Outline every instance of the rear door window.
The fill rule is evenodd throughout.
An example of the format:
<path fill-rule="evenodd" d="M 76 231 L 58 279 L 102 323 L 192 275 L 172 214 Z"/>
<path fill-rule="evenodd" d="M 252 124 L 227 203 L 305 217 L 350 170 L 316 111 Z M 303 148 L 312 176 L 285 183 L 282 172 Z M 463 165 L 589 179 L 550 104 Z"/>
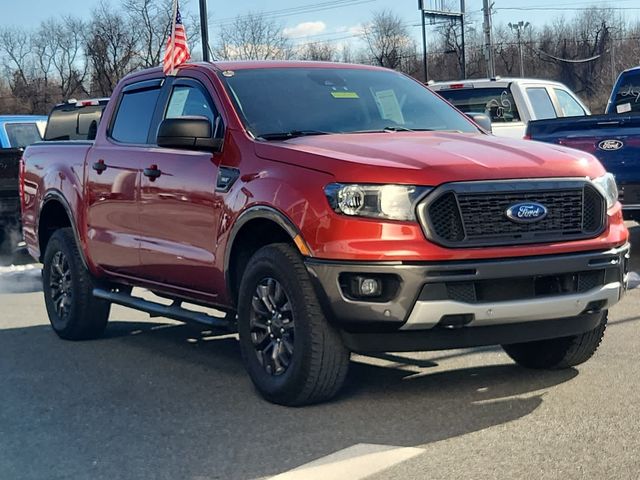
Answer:
<path fill-rule="evenodd" d="M 39 130 L 36 123 L 9 123 L 4 126 L 8 137 L 10 148 L 24 148 L 27 146 L 42 140 Z"/>
<path fill-rule="evenodd" d="M 514 98 L 508 87 L 502 88 L 473 88 L 440 90 L 437 93 L 447 100 L 464 113 L 478 113 L 488 115 L 493 123 L 505 123 L 520 122 L 521 120 Z"/>
<path fill-rule="evenodd" d="M 557 115 L 550 97 L 545 87 L 533 87 L 526 89 L 528 94 L 533 111 L 537 120 L 544 119 L 556 118 Z"/>
<path fill-rule="evenodd" d="M 134 144 L 147 144 L 149 132 L 160 91 L 159 87 L 150 89 L 136 90 L 124 93 L 120 102 L 117 113 L 112 126 L 110 136 L 115 140 L 119 142 Z"/>
<path fill-rule="evenodd" d="M 568 92 L 565 90 L 557 88 L 553 88 L 555 93 L 560 107 L 562 111 L 562 115 L 565 117 L 582 116 L 586 115 L 585 111 L 575 98 Z"/>

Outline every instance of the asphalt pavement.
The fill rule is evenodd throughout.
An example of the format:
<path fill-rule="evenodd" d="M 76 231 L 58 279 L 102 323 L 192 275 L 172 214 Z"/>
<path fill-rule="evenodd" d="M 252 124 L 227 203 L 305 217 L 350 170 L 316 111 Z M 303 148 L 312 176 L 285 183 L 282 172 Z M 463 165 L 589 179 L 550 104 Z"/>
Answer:
<path fill-rule="evenodd" d="M 234 479 L 323 480 L 442 479 L 640 479 L 640 289 L 634 289 L 612 310 L 605 338 L 594 359 L 575 369 L 547 372 L 529 371 L 516 366 L 498 347 L 371 357 L 354 356 L 346 388 L 338 398 L 327 404 L 295 409 L 268 404 L 257 395 L 242 367 L 236 338 L 115 307 L 105 338 L 87 342 L 60 341 L 50 329 L 38 285 L 38 266 L 0 267 L 0 291 L 14 293 L 0 293 L 0 479 Z M 634 244 L 640 252 L 640 227 L 633 227 Z M 640 272 L 639 254 L 632 259 L 632 269 Z"/>

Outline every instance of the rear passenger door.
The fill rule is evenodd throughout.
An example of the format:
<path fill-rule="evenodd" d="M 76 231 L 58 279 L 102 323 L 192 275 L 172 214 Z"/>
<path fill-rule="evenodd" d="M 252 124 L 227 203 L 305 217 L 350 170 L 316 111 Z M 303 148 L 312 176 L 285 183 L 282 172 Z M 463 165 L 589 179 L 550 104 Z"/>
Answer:
<path fill-rule="evenodd" d="M 99 266 L 112 272 L 137 277 L 140 263 L 139 252 L 139 193 L 142 158 L 149 147 L 149 134 L 161 90 L 163 79 L 155 79 L 134 83 L 124 87 L 107 133 L 107 138 L 99 141 L 90 149 L 86 161 L 86 187 L 87 210 L 86 214 L 87 236 L 87 245 L 91 259 Z"/>
<path fill-rule="evenodd" d="M 221 288 L 224 275 L 214 270 L 217 233 L 222 204 L 221 193 L 215 190 L 219 167 L 225 153 L 167 148 L 163 148 L 153 145 L 142 157 L 142 167 L 140 202 L 141 276 L 146 280 L 185 290 L 213 294 Z M 157 116 L 158 125 L 165 118 L 175 118 L 185 116 L 196 116 L 205 117 L 211 122 L 213 131 L 217 128 L 217 137 L 222 138 L 224 125 L 213 100 L 205 86 L 196 79 L 179 77 L 168 80 Z M 156 170 L 155 176 L 144 176 L 145 169 Z"/>

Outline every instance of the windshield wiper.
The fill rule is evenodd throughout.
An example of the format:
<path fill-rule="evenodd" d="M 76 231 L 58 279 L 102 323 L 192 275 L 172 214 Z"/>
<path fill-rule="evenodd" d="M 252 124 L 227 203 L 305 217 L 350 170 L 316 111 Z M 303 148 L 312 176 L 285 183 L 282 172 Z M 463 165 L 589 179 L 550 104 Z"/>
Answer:
<path fill-rule="evenodd" d="M 265 140 L 284 140 L 299 137 L 305 136 L 322 135 L 327 135 L 332 132 L 321 131 L 317 130 L 293 130 L 286 132 L 268 133 L 262 134 L 256 137 Z"/>
<path fill-rule="evenodd" d="M 408 132 L 429 131 L 433 131 L 433 129 L 419 128 L 409 128 L 401 126 L 387 126 L 381 129 L 362 130 L 350 132 L 344 132 L 347 133 L 374 133 L 395 132 Z"/>

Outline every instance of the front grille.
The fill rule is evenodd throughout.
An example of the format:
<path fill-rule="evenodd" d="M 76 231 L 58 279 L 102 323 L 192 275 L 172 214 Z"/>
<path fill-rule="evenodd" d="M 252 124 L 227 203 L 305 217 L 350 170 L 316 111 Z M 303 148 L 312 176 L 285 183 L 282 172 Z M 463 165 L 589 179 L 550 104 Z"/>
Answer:
<path fill-rule="evenodd" d="M 428 196 L 419 207 L 418 212 L 427 237 L 435 242 L 451 247 L 458 247 L 525 244 L 595 237 L 601 233 L 605 225 L 605 200 L 592 185 L 582 180 L 570 180 L 565 182 L 559 181 L 474 182 L 445 185 Z M 513 204 L 535 202 L 545 206 L 548 213 L 543 219 L 529 223 L 516 223 L 507 217 L 506 212 Z"/>
<path fill-rule="evenodd" d="M 567 295 L 586 292 L 606 284 L 606 270 L 601 270 L 578 272 L 541 276 L 529 276 L 500 279 L 494 279 L 454 282 L 446 282 L 444 290 L 437 284 L 425 284 L 420 299 L 437 300 L 451 300 L 459 302 L 472 304 L 479 303 L 490 303 L 544 298 L 560 295 Z"/>

